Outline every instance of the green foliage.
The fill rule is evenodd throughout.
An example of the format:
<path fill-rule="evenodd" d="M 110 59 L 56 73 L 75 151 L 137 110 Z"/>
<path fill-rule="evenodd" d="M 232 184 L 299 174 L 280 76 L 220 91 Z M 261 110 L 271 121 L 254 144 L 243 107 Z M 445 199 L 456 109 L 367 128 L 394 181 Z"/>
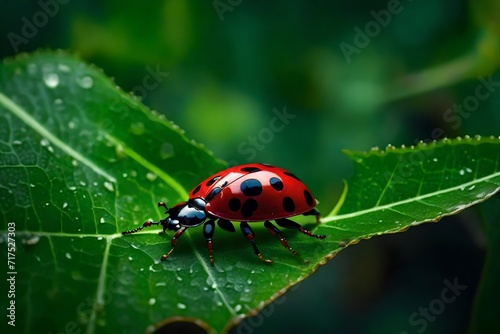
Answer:
<path fill-rule="evenodd" d="M 86 332 L 141 332 L 173 316 L 201 319 L 216 331 L 222 331 L 252 312 L 256 312 L 310 274 L 345 247 L 376 235 L 403 231 L 412 226 L 454 214 L 493 195 L 500 187 L 500 140 L 496 138 L 467 138 L 421 144 L 408 148 L 388 147 L 385 151 L 347 152 L 355 167 L 339 204 L 318 226 L 308 225 L 316 233 L 327 234 L 326 240 L 316 240 L 287 230 L 287 240 L 302 255 L 295 257 L 281 247 L 261 226 L 256 228 L 257 240 L 263 254 L 274 261 L 272 265 L 265 265 L 257 259 L 243 237 L 217 230 L 214 238 L 215 266 L 210 266 L 204 240 L 199 230 L 192 229 L 183 236 L 171 258 L 164 262 L 158 260 L 169 248 L 169 236 L 159 236 L 153 227 L 130 236 L 122 236 L 120 232 L 136 227 L 144 221 L 163 217 L 163 213 L 155 204 L 161 200 L 170 205 L 186 199 L 188 191 L 203 178 L 223 168 L 224 164 L 199 145 L 188 140 L 177 127 L 116 87 L 114 83 L 99 71 L 63 54 L 43 53 L 4 61 L 0 68 L 0 119 L 2 152 L 0 164 L 1 233 L 6 242 L 8 222 L 15 222 L 17 289 L 17 328 L 26 332 L 55 332 L 67 328 L 79 328 Z"/>

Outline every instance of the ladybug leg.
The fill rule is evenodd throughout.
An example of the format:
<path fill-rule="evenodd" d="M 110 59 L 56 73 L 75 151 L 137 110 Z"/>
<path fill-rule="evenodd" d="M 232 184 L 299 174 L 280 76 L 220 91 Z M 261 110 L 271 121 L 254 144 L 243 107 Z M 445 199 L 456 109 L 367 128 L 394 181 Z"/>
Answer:
<path fill-rule="evenodd" d="M 299 254 L 298 253 L 288 245 L 287 241 L 283 236 L 281 231 L 269 221 L 265 221 L 264 225 L 269 232 L 274 236 L 275 236 L 281 241 L 282 245 L 295 255 Z"/>
<path fill-rule="evenodd" d="M 223 229 L 230 232 L 235 232 L 235 228 L 231 221 L 224 219 L 219 219 L 217 222 L 218 226 Z"/>
<path fill-rule="evenodd" d="M 183 228 L 179 230 L 178 230 L 172 238 L 171 241 L 171 249 L 168 253 L 163 255 L 161 258 L 162 262 L 163 261 L 169 257 L 174 250 L 176 245 L 177 240 L 187 229 L 188 228 Z"/>
<path fill-rule="evenodd" d="M 213 253 L 213 249 L 212 236 L 214 235 L 215 227 L 214 219 L 209 219 L 211 220 L 206 221 L 203 228 L 203 234 L 206 239 L 210 260 L 211 265 L 214 265 Z"/>
<path fill-rule="evenodd" d="M 315 234 L 310 231 L 305 229 L 299 224 L 295 222 L 285 218 L 282 219 L 277 219 L 276 222 L 279 226 L 291 229 L 297 229 L 302 233 L 307 235 L 311 237 L 314 237 L 319 239 L 323 239 L 327 236 Z"/>
<path fill-rule="evenodd" d="M 245 237 L 250 241 L 254 249 L 256 255 L 263 261 L 267 263 L 272 263 L 272 261 L 263 257 L 255 242 L 254 237 L 254 233 L 250 226 L 245 222 L 241 222 L 240 224 L 240 228 Z"/>
<path fill-rule="evenodd" d="M 316 222 L 319 223 L 320 217 L 320 212 L 315 208 L 314 208 L 309 211 L 305 213 L 303 213 L 304 216 L 313 215 L 317 216 L 316 217 Z"/>

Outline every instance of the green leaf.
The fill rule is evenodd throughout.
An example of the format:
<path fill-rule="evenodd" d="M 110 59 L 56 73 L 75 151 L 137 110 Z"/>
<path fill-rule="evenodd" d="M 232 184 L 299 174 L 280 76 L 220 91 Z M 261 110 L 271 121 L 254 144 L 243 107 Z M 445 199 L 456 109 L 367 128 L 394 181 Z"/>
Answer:
<path fill-rule="evenodd" d="M 349 183 L 349 190 L 344 204 L 337 215 L 331 214 L 322 220 L 326 223 L 318 228 L 319 233 L 328 233 L 324 228 L 334 228 L 340 230 L 355 230 L 363 234 L 355 237 L 346 234 L 345 240 L 368 238 L 375 235 L 400 231 L 423 222 L 437 221 L 444 216 L 455 214 L 474 204 L 484 201 L 499 190 L 500 182 L 500 139 L 494 137 L 482 138 L 478 136 L 474 138 L 467 137 L 453 140 L 448 139 L 427 144 L 419 143 L 416 147 L 404 148 L 396 148 L 389 145 L 384 152 L 377 149 L 367 152 L 359 152 L 345 151 L 355 163 L 353 176 Z"/>
<path fill-rule="evenodd" d="M 172 205 L 187 198 L 187 192 L 201 180 L 225 166 L 199 145 L 191 142 L 173 125 L 121 91 L 99 71 L 63 54 L 42 53 L 6 61 L 0 67 L 0 193 L 2 241 L 8 246 L 8 227 L 15 225 L 15 250 L 16 329 L 22 332 L 144 332 L 175 316 L 196 319 L 207 324 L 214 331 L 220 332 L 261 309 L 292 286 L 305 278 L 344 247 L 379 234 L 398 232 L 427 221 L 434 221 L 484 200 L 499 190 L 500 181 L 500 140 L 496 138 L 467 138 L 398 149 L 390 147 L 385 151 L 347 152 L 355 164 L 354 174 L 346 189 L 344 202 L 323 219 L 323 224 L 308 227 L 328 237 L 324 240 L 309 238 L 295 231 L 285 231 L 288 241 L 302 256 L 292 256 L 259 224 L 255 224 L 256 239 L 263 254 L 274 262 L 267 266 L 257 258 L 243 236 L 217 229 L 214 238 L 215 267 L 210 266 L 205 241 L 199 228 L 190 230 L 179 240 L 175 251 L 167 261 L 159 262 L 160 256 L 169 250 L 171 234 L 158 236 L 157 229 L 151 228 L 123 237 L 120 232 L 134 228 L 149 219 L 160 220 L 165 214 L 155 205 L 160 200 Z M 8 300 L 2 299 L 0 306 L 7 307 Z M 2 246 L 3 253 L 13 252 Z M 311 222 L 301 216 L 300 221 Z"/>

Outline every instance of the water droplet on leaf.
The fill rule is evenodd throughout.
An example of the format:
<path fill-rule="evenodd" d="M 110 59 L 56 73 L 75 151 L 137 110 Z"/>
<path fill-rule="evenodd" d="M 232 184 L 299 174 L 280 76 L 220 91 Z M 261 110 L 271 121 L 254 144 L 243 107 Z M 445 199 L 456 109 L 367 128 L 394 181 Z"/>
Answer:
<path fill-rule="evenodd" d="M 85 89 L 90 89 L 93 85 L 93 81 L 92 77 L 88 76 L 85 76 L 77 80 L 77 82 L 79 85 L 81 87 Z"/>
<path fill-rule="evenodd" d="M 114 191 L 114 187 L 112 183 L 107 181 L 105 181 L 104 184 L 105 188 L 109 191 L 112 192 Z"/>
<path fill-rule="evenodd" d="M 60 79 L 59 81 L 59 76 L 55 73 L 48 73 L 44 75 L 43 79 L 48 88 L 55 88 L 58 86 Z"/>
<path fill-rule="evenodd" d="M 40 237 L 38 236 L 34 236 L 24 242 L 26 243 L 24 244 L 29 245 L 34 245 L 38 243 L 40 239 Z"/>

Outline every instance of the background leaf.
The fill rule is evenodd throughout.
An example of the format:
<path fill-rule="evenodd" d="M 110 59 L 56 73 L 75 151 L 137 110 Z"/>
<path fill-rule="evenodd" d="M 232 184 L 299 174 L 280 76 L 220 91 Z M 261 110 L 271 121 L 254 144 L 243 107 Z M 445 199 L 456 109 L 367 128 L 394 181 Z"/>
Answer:
<path fill-rule="evenodd" d="M 500 291 L 498 284 L 500 277 L 500 268 L 498 264 L 498 259 L 500 252 L 500 221 L 497 214 L 500 203 L 500 197 L 498 194 L 487 202 L 481 205 L 487 239 L 488 252 L 482 275 L 482 279 L 478 288 L 476 296 L 469 329 L 470 334 L 476 334 L 488 332 L 495 332 L 500 330 L 500 325 L 497 319 L 497 314 L 494 307 L 490 307 L 497 302 Z"/>
<path fill-rule="evenodd" d="M 140 332 L 173 315 L 200 319 L 219 331 L 265 305 L 306 277 L 345 246 L 375 235 L 400 231 L 417 224 L 455 213 L 494 194 L 500 187 L 500 146 L 497 138 L 450 140 L 409 148 L 389 148 L 384 152 L 348 152 L 355 163 L 355 172 L 348 189 L 344 204 L 337 215 L 328 215 L 314 232 L 327 234 L 327 240 L 320 241 L 287 231 L 287 238 L 303 257 L 293 257 L 256 223 L 257 240 L 264 255 L 274 260 L 273 266 L 263 265 L 253 254 L 241 235 L 234 235 L 218 230 L 215 237 L 215 267 L 209 265 L 205 242 L 199 231 L 193 230 L 183 237 L 171 258 L 161 264 L 157 259 L 168 250 L 169 236 L 159 236 L 153 228 L 125 238 L 118 232 L 137 226 L 147 219 L 159 219 L 164 215 L 155 205 L 160 199 L 170 205 L 186 198 L 187 191 L 203 178 L 223 168 L 223 164 L 198 145 L 189 141 L 172 124 L 149 111 L 137 101 L 122 92 L 100 72 L 70 57 L 48 53 L 5 61 L 0 72 L 0 112 L 2 131 L 2 159 L 0 173 L 3 236 L 8 222 L 16 222 L 16 251 L 18 327 L 26 331 L 60 331 L 66 328 L 80 328 L 90 333 L 107 331 L 111 328 L 121 332 Z"/>

